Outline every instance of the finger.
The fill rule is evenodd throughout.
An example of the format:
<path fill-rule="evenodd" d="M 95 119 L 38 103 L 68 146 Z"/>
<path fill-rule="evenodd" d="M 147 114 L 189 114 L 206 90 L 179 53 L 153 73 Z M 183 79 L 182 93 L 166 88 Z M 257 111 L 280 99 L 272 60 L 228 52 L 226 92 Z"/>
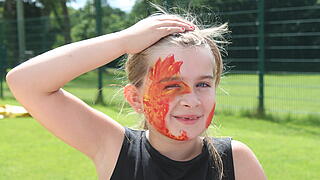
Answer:
<path fill-rule="evenodd" d="M 161 15 L 153 17 L 160 21 L 169 21 L 167 20 L 172 21 L 176 21 L 192 26 L 196 26 L 192 23 L 188 22 L 181 18 L 177 16 L 171 15 Z"/>
<path fill-rule="evenodd" d="M 175 33 L 179 33 L 184 32 L 187 30 L 183 27 L 161 27 L 157 29 L 163 34 L 161 35 L 165 36 Z"/>
<path fill-rule="evenodd" d="M 179 22 L 185 24 L 189 26 L 195 26 L 193 23 L 184 21 L 183 19 L 175 18 L 162 18 L 164 19 L 159 19 L 159 21 L 170 21 Z"/>
<path fill-rule="evenodd" d="M 191 31 L 195 29 L 195 27 L 185 23 L 176 21 L 172 21 L 166 20 L 168 21 L 163 21 L 158 23 L 158 24 L 155 26 L 159 28 L 162 27 L 182 27 L 186 29 L 186 30 L 190 30 Z"/>

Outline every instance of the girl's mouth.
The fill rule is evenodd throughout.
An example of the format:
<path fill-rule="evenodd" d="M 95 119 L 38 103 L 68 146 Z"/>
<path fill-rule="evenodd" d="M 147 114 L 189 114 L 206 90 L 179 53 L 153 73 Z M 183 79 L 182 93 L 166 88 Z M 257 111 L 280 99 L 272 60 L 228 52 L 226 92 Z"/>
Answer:
<path fill-rule="evenodd" d="M 201 114 L 201 116 L 195 115 L 181 115 L 177 116 L 173 116 L 175 119 L 184 124 L 191 125 L 196 123 L 202 116 Z"/>

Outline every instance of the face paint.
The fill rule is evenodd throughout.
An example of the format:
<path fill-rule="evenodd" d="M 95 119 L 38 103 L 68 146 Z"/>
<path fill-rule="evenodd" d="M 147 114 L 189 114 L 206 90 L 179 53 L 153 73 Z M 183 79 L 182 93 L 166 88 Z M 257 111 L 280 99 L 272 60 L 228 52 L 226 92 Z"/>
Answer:
<path fill-rule="evenodd" d="M 211 123 L 211 122 L 213 118 L 216 104 L 214 104 L 212 109 L 207 119 L 206 124 L 206 128 L 208 128 Z"/>
<path fill-rule="evenodd" d="M 169 103 L 175 96 L 180 95 L 191 92 L 190 87 L 185 83 L 179 80 L 180 72 L 180 68 L 183 62 L 176 62 L 173 55 L 167 57 L 162 61 L 160 57 L 156 62 L 153 68 L 150 69 L 148 76 L 150 83 L 147 90 L 143 97 L 144 110 L 148 120 L 150 124 L 154 126 L 156 130 L 168 137 L 177 140 L 183 141 L 188 139 L 187 133 L 181 130 L 180 135 L 176 136 L 170 133 L 166 125 L 165 118 L 168 112 L 169 108 Z"/>

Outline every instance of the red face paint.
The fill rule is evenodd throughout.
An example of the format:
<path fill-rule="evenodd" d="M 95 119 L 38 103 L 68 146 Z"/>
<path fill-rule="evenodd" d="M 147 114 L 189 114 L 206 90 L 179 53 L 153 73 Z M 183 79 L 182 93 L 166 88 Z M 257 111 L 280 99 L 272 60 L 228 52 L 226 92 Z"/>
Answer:
<path fill-rule="evenodd" d="M 207 119 L 206 124 L 206 128 L 208 128 L 211 123 L 211 122 L 213 118 L 216 104 L 214 104 L 212 109 Z"/>
<path fill-rule="evenodd" d="M 176 136 L 170 133 L 166 126 L 165 118 L 168 112 L 169 108 L 169 103 L 175 96 L 191 92 L 190 87 L 185 83 L 181 81 L 172 79 L 180 77 L 180 69 L 183 62 L 176 62 L 173 55 L 166 57 L 162 62 L 161 58 L 158 59 L 153 68 L 151 68 L 149 72 L 148 77 L 151 82 L 146 92 L 143 97 L 144 110 L 148 120 L 150 124 L 154 126 L 159 132 L 165 135 L 170 138 L 183 141 L 188 139 L 187 133 L 184 131 L 180 132 L 180 135 Z M 169 85 L 178 85 L 178 88 L 166 88 L 171 86 Z"/>

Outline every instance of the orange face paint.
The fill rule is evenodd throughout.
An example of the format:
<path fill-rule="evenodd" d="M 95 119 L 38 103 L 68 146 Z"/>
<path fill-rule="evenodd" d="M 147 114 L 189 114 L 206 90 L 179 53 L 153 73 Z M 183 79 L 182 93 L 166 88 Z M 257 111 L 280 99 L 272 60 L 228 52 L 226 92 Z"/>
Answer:
<path fill-rule="evenodd" d="M 150 124 L 154 126 L 159 132 L 165 135 L 170 138 L 183 141 L 188 139 L 187 133 L 184 131 L 180 132 L 180 135 L 176 136 L 170 133 L 166 126 L 165 118 L 168 112 L 169 108 L 169 103 L 175 96 L 191 92 L 190 87 L 185 83 L 181 81 L 177 80 L 169 80 L 180 77 L 180 68 L 183 62 L 176 62 L 173 55 L 171 55 L 162 60 L 160 58 L 156 61 L 155 65 L 150 70 L 148 76 L 150 83 L 147 90 L 143 97 L 144 110 L 148 120 Z M 177 88 L 166 88 L 172 85 L 179 87 Z"/>
<path fill-rule="evenodd" d="M 206 128 L 208 128 L 211 123 L 211 122 L 213 118 L 216 104 L 214 104 L 212 109 L 207 119 L 206 124 Z"/>

